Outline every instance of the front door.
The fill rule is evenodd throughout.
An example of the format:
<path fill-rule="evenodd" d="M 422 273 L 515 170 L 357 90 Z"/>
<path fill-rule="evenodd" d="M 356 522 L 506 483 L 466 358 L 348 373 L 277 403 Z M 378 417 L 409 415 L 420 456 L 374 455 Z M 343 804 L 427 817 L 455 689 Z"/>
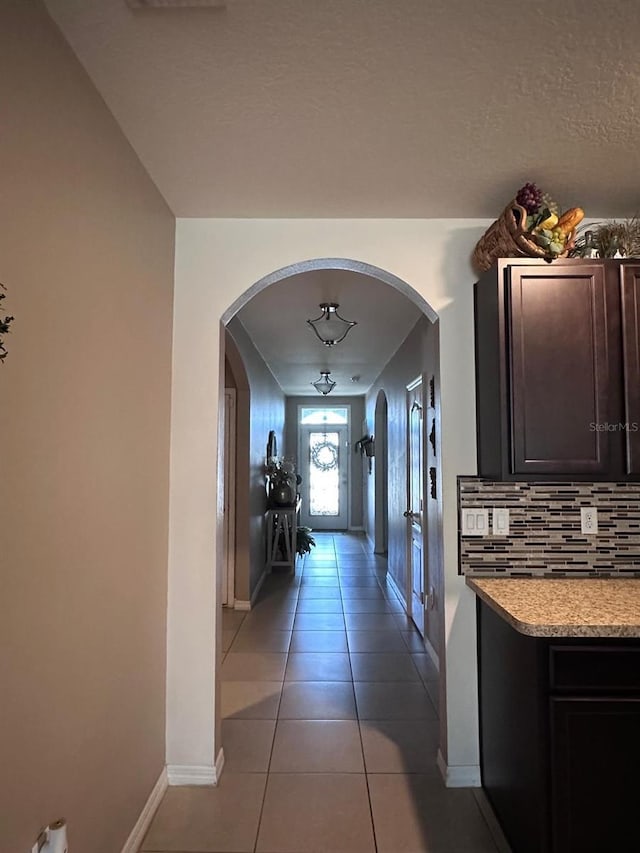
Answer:
<path fill-rule="evenodd" d="M 407 521 L 407 534 L 410 595 L 408 599 L 410 607 L 410 616 L 423 637 L 425 628 L 424 589 L 423 508 L 424 504 L 424 485 L 423 464 L 424 456 L 423 423 L 423 388 L 422 377 L 407 386 L 407 425 L 408 429 L 407 444 L 408 453 L 407 460 L 407 510 L 405 514 Z"/>
<path fill-rule="evenodd" d="M 299 456 L 302 481 L 300 488 L 302 501 L 300 518 L 302 524 L 316 530 L 346 530 L 348 526 L 348 427 L 344 425 L 300 425 L 300 447 Z"/>

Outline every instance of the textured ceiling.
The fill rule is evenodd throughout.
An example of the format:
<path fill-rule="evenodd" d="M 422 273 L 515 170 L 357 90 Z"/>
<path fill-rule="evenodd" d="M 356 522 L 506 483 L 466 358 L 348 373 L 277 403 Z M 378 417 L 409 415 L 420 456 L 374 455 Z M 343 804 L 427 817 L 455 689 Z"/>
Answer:
<path fill-rule="evenodd" d="M 590 218 L 640 213 L 640 61 L 640 4 L 633 0 L 558 0 L 527 3 L 517 0 L 230 0 L 223 9 L 131 10 L 123 0 L 44 0 L 175 215 L 185 217 L 450 217 L 495 218 L 525 180 L 535 180 L 564 206 L 582 205 Z M 315 393 L 308 384 L 327 368 L 338 382 L 335 394 L 364 393 L 418 318 L 416 306 L 391 288 L 359 274 L 325 271 L 293 277 L 260 293 L 241 311 L 239 317 L 287 394 Z M 323 301 L 338 301 L 345 316 L 360 322 L 341 345 L 329 351 L 316 341 L 305 322 Z"/>
<path fill-rule="evenodd" d="M 331 370 L 331 379 L 337 382 L 334 395 L 356 395 L 365 393 L 420 317 L 422 312 L 405 296 L 392 287 L 366 275 L 342 270 L 320 270 L 294 275 L 265 289 L 253 297 L 237 316 L 285 392 L 291 395 L 318 395 L 310 383 L 318 379 L 320 370 Z M 338 302 L 341 316 L 358 323 L 342 342 L 331 348 L 325 347 L 316 337 L 305 321 L 320 316 L 320 302 Z M 353 376 L 360 377 L 356 383 L 351 380 Z"/>
<path fill-rule="evenodd" d="M 632 215 L 640 210 L 638 184 L 640 169 L 640 5 L 634 0 L 558 0 L 527 3 L 516 0 L 229 0 L 225 9 L 131 10 L 123 0 L 46 0 L 48 7 L 176 216 L 194 217 L 495 217 L 526 179 L 536 180 L 566 207 L 580 203 L 591 217 Z"/>

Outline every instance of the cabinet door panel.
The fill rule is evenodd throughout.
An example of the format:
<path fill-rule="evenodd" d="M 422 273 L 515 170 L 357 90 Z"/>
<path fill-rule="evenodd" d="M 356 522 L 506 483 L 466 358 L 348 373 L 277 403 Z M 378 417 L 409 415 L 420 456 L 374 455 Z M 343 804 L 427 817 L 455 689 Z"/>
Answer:
<path fill-rule="evenodd" d="M 617 853 L 636 853 L 640 848 L 640 823 L 637 812 L 637 769 L 640 764 L 640 699 L 613 699 L 551 698 L 551 726 L 552 832 L 554 853 L 603 853 L 608 850 Z"/>
<path fill-rule="evenodd" d="M 513 473 L 603 474 L 609 467 L 609 437 L 606 428 L 598 430 L 598 425 L 607 424 L 609 407 L 608 382 L 609 378 L 604 269 L 594 265 L 571 269 L 511 267 L 508 285 L 508 332 L 510 336 L 511 444 Z"/>
<path fill-rule="evenodd" d="M 640 265 L 621 266 L 622 275 L 623 354 L 624 362 L 625 404 L 625 432 L 627 456 L 627 474 L 640 474 Z"/>

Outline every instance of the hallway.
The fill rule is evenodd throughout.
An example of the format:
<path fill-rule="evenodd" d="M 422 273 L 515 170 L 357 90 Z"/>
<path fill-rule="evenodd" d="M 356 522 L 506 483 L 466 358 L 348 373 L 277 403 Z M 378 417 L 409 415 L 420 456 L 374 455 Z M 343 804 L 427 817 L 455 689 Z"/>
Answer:
<path fill-rule="evenodd" d="M 140 849 L 165 853 L 348 853 L 496 853 L 497 849 L 472 789 L 445 789 L 436 761 L 438 740 L 437 673 L 418 635 L 385 580 L 386 560 L 372 555 L 365 538 L 357 535 L 317 533 L 316 546 L 297 568 L 296 576 L 272 574 L 265 581 L 257 605 L 251 612 L 223 611 L 222 711 L 225 767 L 218 787 L 169 788 Z"/>

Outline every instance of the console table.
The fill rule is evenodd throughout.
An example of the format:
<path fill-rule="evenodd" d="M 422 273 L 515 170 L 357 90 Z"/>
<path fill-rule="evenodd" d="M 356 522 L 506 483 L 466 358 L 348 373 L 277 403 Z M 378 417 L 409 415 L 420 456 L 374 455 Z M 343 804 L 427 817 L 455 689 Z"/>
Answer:
<path fill-rule="evenodd" d="M 288 568 L 291 572 L 295 572 L 298 515 L 300 508 L 300 500 L 293 506 L 284 506 L 270 509 L 265 513 L 266 525 L 266 541 L 267 545 L 266 564 L 267 571 L 271 571 L 275 567 Z"/>

